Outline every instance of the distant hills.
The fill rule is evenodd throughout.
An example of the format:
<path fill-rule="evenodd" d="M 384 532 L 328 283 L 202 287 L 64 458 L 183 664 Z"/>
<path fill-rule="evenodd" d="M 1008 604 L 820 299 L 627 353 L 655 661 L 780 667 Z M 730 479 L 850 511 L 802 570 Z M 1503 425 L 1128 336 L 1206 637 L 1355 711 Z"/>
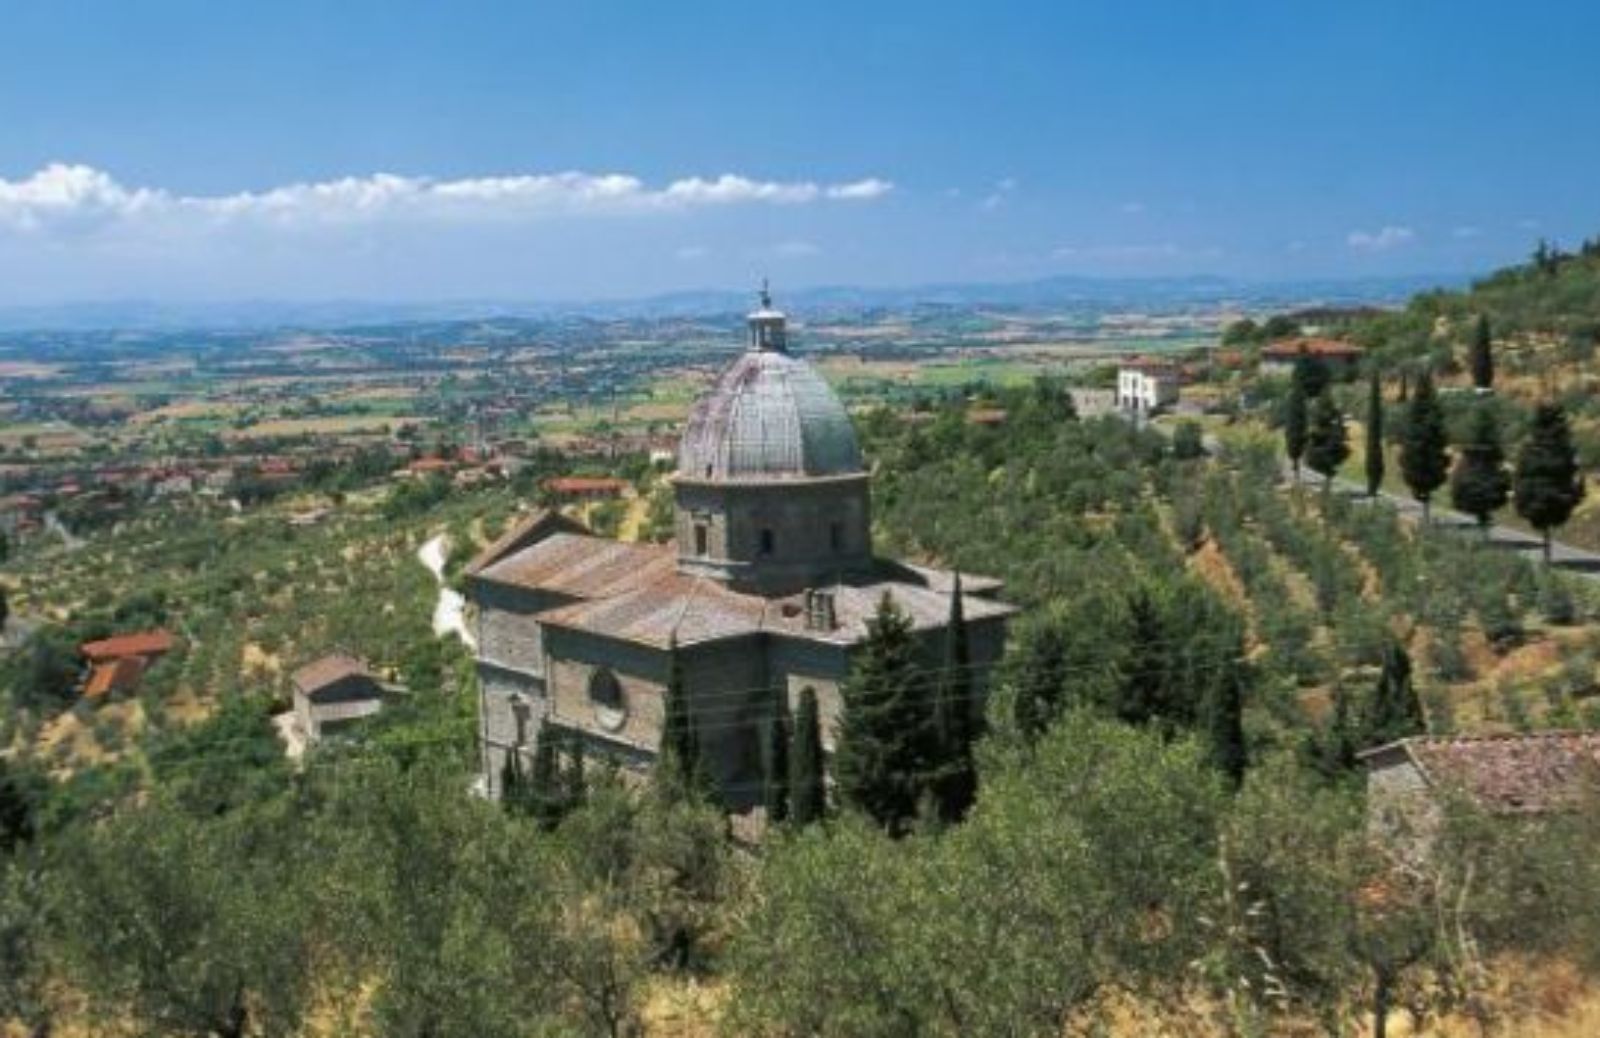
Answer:
<path fill-rule="evenodd" d="M 1067 276 L 1015 282 L 929 284 L 905 287 L 824 286 L 782 291 L 782 306 L 821 315 L 944 306 L 970 308 L 1180 311 L 1223 308 L 1262 309 L 1322 305 L 1399 305 L 1420 290 L 1462 287 L 1469 279 L 1462 275 L 1416 276 L 1262 282 L 1206 276 L 1175 278 L 1102 278 Z M 371 301 L 249 301 L 187 304 L 134 301 L 0 307 L 0 331 L 180 330 L 191 329 L 234 330 L 281 328 L 326 329 L 414 322 L 459 321 L 513 317 L 619 319 L 704 317 L 740 313 L 751 305 L 754 291 L 695 290 L 630 299 L 551 302 L 494 300 L 467 300 L 414 303 Z"/>

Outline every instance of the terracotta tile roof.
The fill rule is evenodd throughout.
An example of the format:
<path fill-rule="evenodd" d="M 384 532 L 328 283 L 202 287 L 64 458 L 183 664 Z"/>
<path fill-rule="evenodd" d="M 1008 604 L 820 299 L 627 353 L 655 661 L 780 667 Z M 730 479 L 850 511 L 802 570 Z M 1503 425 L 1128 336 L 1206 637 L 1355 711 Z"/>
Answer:
<path fill-rule="evenodd" d="M 630 485 L 624 480 L 611 477 L 557 477 L 547 480 L 544 485 L 547 489 L 558 494 L 621 493 Z"/>
<path fill-rule="evenodd" d="M 100 640 L 83 643 L 79 651 L 92 662 L 97 663 L 130 656 L 146 656 L 159 655 L 170 651 L 174 644 L 174 637 L 163 629 L 115 636 Z"/>
<path fill-rule="evenodd" d="M 291 679 L 296 689 L 307 696 L 314 697 L 316 693 L 340 681 L 353 676 L 370 677 L 365 664 L 352 656 L 341 653 L 334 653 L 307 664 L 295 671 Z"/>
<path fill-rule="evenodd" d="M 676 573 L 676 551 L 669 545 L 636 544 L 560 531 L 481 569 L 476 576 L 484 581 L 549 591 L 575 598 L 588 599 L 608 597 L 635 590 L 655 580 Z"/>
<path fill-rule="evenodd" d="M 142 656 L 126 656 L 121 658 L 99 664 L 94 667 L 84 689 L 84 696 L 90 699 L 99 699 L 116 692 L 127 692 L 136 689 L 147 668 L 147 658 Z"/>
<path fill-rule="evenodd" d="M 1363 351 L 1359 346 L 1334 339 L 1320 338 L 1301 338 L 1275 342 L 1263 348 L 1261 352 L 1263 358 L 1274 360 L 1290 360 L 1303 356 L 1347 358 L 1361 355 Z"/>
<path fill-rule="evenodd" d="M 1370 768 L 1404 753 L 1432 786 L 1458 789 L 1489 810 L 1508 813 L 1548 811 L 1583 791 L 1584 787 L 1600 788 L 1600 732 L 1553 731 L 1544 733 L 1466 737 L 1413 737 L 1362 753 Z"/>

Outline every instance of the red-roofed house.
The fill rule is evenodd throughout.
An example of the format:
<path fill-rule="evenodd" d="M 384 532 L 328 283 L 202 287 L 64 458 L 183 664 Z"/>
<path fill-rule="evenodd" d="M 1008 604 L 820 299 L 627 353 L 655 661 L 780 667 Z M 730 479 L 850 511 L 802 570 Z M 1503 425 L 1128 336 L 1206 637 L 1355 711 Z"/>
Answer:
<path fill-rule="evenodd" d="M 620 498 L 630 485 L 624 480 L 612 477 L 589 477 L 573 476 L 551 478 L 544 483 L 545 489 L 559 499 L 569 501 L 593 501 Z"/>
<path fill-rule="evenodd" d="M 172 650 L 176 642 L 169 632 L 160 629 L 117 636 L 81 644 L 80 649 L 90 668 L 83 690 L 86 699 L 99 699 L 115 694 L 131 693 L 136 690 L 145 673 L 156 660 Z"/>
<path fill-rule="evenodd" d="M 1320 359 L 1335 377 L 1343 377 L 1353 373 L 1363 354 L 1361 347 L 1343 341 L 1324 338 L 1295 338 L 1272 343 L 1261 350 L 1261 374 L 1278 375 L 1290 375 L 1301 358 L 1314 357 Z"/>

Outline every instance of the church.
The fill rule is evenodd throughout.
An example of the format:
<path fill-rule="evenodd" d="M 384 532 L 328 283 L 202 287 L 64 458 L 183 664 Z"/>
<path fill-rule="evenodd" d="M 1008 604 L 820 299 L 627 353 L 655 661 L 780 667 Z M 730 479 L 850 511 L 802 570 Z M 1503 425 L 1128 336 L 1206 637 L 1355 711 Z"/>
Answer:
<path fill-rule="evenodd" d="M 928 667 L 941 660 L 957 581 L 953 572 L 875 557 L 872 551 L 870 481 L 850 417 L 821 375 L 789 350 L 787 323 L 763 289 L 759 308 L 748 316 L 747 347 L 694 405 L 680 443 L 673 483 L 677 513 L 674 544 L 627 543 L 597 536 L 552 511 L 531 515 L 482 552 L 467 568 L 468 593 L 475 615 L 480 683 L 479 721 L 484 790 L 495 797 L 508 752 L 531 753 L 541 738 L 581 739 L 590 758 L 604 757 L 641 771 L 650 765 L 660 743 L 671 654 L 678 652 L 690 710 L 709 772 L 727 805 L 737 810 L 760 801 L 762 783 L 759 732 L 777 694 L 788 695 L 792 708 L 804 688 L 813 688 L 819 702 L 825 749 L 831 751 L 843 682 L 881 599 L 887 594 L 909 618 Z M 1003 648 L 1005 625 L 1015 608 L 998 600 L 999 581 L 963 572 L 959 585 L 977 689 Z"/>

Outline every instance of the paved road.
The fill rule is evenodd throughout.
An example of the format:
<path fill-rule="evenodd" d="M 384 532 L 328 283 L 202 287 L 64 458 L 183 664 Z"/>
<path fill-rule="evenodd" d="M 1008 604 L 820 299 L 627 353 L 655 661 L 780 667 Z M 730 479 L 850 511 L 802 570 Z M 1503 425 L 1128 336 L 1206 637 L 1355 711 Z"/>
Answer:
<path fill-rule="evenodd" d="M 1559 541 L 1552 541 L 1551 563 L 1558 568 L 1600 579 L 1600 553 L 1584 550 Z M 1488 540 L 1492 546 L 1542 557 L 1542 540 L 1538 535 L 1496 523 L 1490 527 Z M 1436 527 L 1460 530 L 1471 536 L 1478 536 L 1478 523 L 1469 516 L 1435 504 L 1431 510 L 1431 521 Z M 1420 523 L 1422 516 L 1422 506 L 1409 496 L 1380 491 L 1379 498 L 1404 516 Z M 1333 491 L 1358 501 L 1368 501 L 1364 486 L 1346 479 L 1335 479 Z M 1301 484 L 1320 492 L 1323 478 L 1304 470 L 1301 476 Z M 1285 478 L 1292 480 L 1293 475 L 1286 465 Z"/>

